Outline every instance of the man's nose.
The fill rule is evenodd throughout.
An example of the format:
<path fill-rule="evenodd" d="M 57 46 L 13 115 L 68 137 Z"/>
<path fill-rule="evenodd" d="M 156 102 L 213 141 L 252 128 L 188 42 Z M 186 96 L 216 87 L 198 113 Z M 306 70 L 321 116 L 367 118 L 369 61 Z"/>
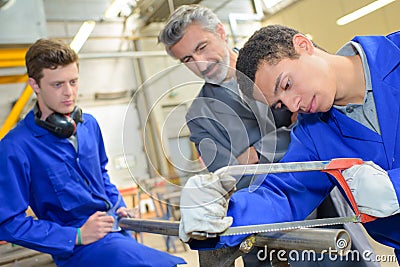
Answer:
<path fill-rule="evenodd" d="M 299 111 L 299 107 L 298 103 L 295 98 L 291 98 L 287 96 L 285 96 L 282 100 L 283 104 L 292 112 L 297 112 Z"/>
<path fill-rule="evenodd" d="M 205 61 L 202 57 L 201 60 L 196 60 L 195 58 L 195 62 L 194 60 L 196 66 L 200 72 L 204 72 L 207 68 L 208 67 L 208 63 L 209 62 Z"/>
<path fill-rule="evenodd" d="M 64 95 L 71 95 L 74 89 L 75 88 L 71 85 L 67 83 L 66 83 L 63 90 Z"/>

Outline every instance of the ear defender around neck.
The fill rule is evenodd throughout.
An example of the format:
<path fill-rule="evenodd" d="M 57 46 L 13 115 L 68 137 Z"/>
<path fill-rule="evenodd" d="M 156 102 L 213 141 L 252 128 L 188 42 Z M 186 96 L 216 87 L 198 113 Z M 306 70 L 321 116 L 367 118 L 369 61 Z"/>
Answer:
<path fill-rule="evenodd" d="M 48 116 L 45 120 L 40 120 L 41 112 L 39 108 L 38 103 L 36 103 L 34 110 L 35 119 L 35 123 L 40 126 L 46 129 L 56 136 L 60 138 L 68 138 L 73 135 L 76 131 L 76 127 L 79 122 L 83 122 L 82 115 L 82 110 L 77 106 L 75 106 L 73 111 L 69 114 L 54 113 Z"/>

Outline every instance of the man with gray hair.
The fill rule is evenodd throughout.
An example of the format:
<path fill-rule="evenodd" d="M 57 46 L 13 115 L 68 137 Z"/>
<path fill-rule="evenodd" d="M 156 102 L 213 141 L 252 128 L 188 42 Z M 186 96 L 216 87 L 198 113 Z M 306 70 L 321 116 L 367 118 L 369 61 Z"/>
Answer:
<path fill-rule="evenodd" d="M 236 79 L 235 66 L 237 57 L 237 53 L 228 46 L 225 30 L 220 20 L 210 9 L 197 5 L 185 5 L 179 7 L 170 17 L 166 25 L 159 35 L 159 42 L 163 43 L 168 54 L 184 63 L 194 73 L 206 81 L 200 92 L 193 102 L 186 116 L 186 121 L 191 133 L 190 139 L 194 143 L 208 170 L 213 172 L 222 167 L 229 165 L 275 162 L 282 158 L 287 148 L 290 138 L 291 113 L 285 109 L 278 110 L 273 113 L 266 105 L 252 101 L 247 103 L 239 94 Z M 237 187 L 247 186 L 251 177 L 242 178 Z"/>

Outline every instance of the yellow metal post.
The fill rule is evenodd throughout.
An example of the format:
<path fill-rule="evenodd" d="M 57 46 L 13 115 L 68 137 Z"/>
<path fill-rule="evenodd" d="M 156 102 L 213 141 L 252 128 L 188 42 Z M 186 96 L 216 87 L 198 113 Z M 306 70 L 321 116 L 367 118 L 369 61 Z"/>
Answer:
<path fill-rule="evenodd" d="M 17 122 L 25 106 L 28 102 L 33 92 L 32 88 L 27 84 L 24 89 L 24 90 L 12 109 L 5 121 L 0 130 L 0 139 L 2 139 L 14 126 Z M 25 67 L 25 55 L 28 48 L 7 48 L 3 49 L 0 49 L 0 68 L 6 68 Z M 21 75 L 16 75 L 0 76 L 0 84 L 19 83 L 27 83 L 28 78 L 27 74 L 19 74 Z"/>
<path fill-rule="evenodd" d="M 23 92 L 13 107 L 5 122 L 0 130 L 0 139 L 2 139 L 14 126 L 18 121 L 19 117 L 30 98 L 33 92 L 32 88 L 28 85 L 27 85 L 24 90 Z"/>
<path fill-rule="evenodd" d="M 0 66 L 1 68 L 12 67 L 24 67 L 25 65 L 25 56 L 27 49 L 25 48 L 9 48 L 5 49 L 0 49 Z"/>
<path fill-rule="evenodd" d="M 20 75 L 16 75 L 0 76 L 0 84 L 20 83 L 26 83 L 28 79 L 28 78 L 27 74 L 22 74 Z"/>

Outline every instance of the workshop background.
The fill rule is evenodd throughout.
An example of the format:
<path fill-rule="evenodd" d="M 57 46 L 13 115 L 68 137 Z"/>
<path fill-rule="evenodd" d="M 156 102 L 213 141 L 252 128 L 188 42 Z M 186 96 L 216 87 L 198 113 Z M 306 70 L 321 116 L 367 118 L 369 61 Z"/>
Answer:
<path fill-rule="evenodd" d="M 27 83 L 24 57 L 27 47 L 39 38 L 59 38 L 71 43 L 83 25 L 88 27 L 87 37 L 81 44 L 75 43 L 80 59 L 80 84 L 78 105 L 86 112 L 93 114 L 99 122 L 104 135 L 106 148 L 109 158 L 108 168 L 111 178 L 120 190 L 128 192 L 139 184 L 152 186 L 166 181 L 179 185 L 192 174 L 204 171 L 193 145 L 189 142 L 189 132 L 185 124 L 184 114 L 201 87 L 202 81 L 165 53 L 163 46 L 157 43 L 157 37 L 171 11 L 183 4 L 200 4 L 211 8 L 219 17 L 225 26 L 231 46 L 239 48 L 253 32 L 262 26 L 270 24 L 285 24 L 306 33 L 318 44 L 330 52 L 334 52 L 355 35 L 383 35 L 400 29 L 400 1 L 390 0 L 359 0 L 355 1 L 343 0 L 194 0 L 0 0 L 0 139 L 32 108 L 35 97 Z M 362 17 L 344 25 L 337 25 L 338 18 L 369 5 L 382 7 Z M 144 209 L 154 209 L 150 201 Z"/>

